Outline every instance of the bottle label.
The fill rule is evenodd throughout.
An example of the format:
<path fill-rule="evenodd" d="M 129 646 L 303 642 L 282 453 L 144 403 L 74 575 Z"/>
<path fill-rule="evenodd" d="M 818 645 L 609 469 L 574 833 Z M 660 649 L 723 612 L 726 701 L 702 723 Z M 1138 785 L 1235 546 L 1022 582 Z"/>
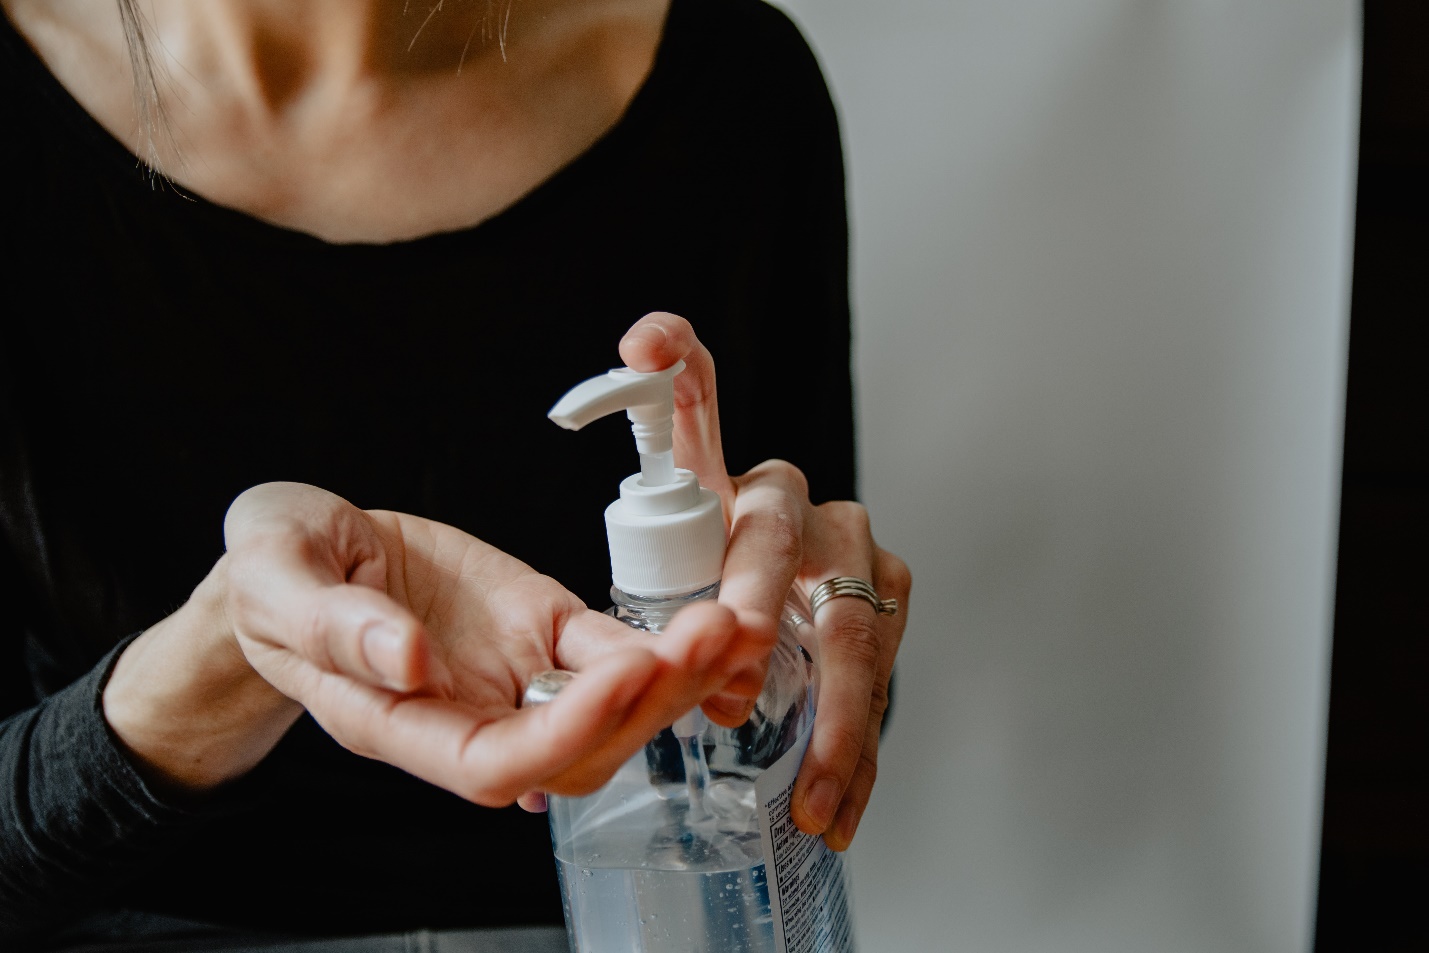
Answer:
<path fill-rule="evenodd" d="M 808 726 L 789 750 L 754 781 L 765 854 L 767 882 L 778 953 L 854 953 L 852 927 L 843 855 L 831 850 L 820 837 L 805 834 L 796 827 L 791 816 L 791 802 L 795 779 L 813 729 Z"/>

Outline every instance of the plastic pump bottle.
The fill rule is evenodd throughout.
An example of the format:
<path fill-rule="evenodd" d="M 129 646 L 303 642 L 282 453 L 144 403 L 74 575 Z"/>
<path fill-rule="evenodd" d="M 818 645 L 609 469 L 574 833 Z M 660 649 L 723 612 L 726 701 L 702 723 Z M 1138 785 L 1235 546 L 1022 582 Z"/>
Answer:
<path fill-rule="evenodd" d="M 796 637 L 809 613 L 792 602 L 786 606 L 765 684 L 749 720 L 736 730 L 713 725 L 695 708 L 629 760 L 603 788 L 586 798 L 549 797 L 549 818 L 573 953 L 850 953 L 854 949 L 843 857 L 795 827 L 788 812 L 793 785 L 814 720 L 815 671 Z M 658 634 L 681 606 L 717 597 L 727 535 L 719 497 L 673 464 L 673 381 L 684 363 L 656 374 L 617 369 L 575 387 L 550 411 L 551 419 L 573 431 L 609 413 L 626 410 L 636 439 L 642 471 L 622 481 L 619 498 L 605 511 L 613 578 L 611 614 L 635 628 Z M 526 694 L 529 702 L 548 700 L 561 685 L 560 673 L 539 677 Z"/>

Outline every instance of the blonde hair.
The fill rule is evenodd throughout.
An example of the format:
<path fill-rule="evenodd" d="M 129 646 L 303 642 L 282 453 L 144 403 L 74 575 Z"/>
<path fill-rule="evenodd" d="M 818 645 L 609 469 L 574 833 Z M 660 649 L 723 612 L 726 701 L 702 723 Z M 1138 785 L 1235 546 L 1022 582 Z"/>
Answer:
<path fill-rule="evenodd" d="M 159 144 L 162 139 L 167 146 L 173 147 L 172 130 L 164 101 L 160 94 L 158 71 L 147 40 L 147 22 L 136 0 L 115 0 L 123 31 L 134 87 L 134 104 L 140 138 L 138 157 L 147 169 L 153 181 L 168 180 L 159 166 Z"/>

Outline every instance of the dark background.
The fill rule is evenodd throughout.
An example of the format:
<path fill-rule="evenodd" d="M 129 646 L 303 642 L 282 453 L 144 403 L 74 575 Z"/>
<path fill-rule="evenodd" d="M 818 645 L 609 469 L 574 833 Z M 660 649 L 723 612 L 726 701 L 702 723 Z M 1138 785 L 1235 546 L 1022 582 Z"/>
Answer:
<path fill-rule="evenodd" d="M 1429 129 L 1429 4 L 1419 0 L 1367 0 L 1364 4 L 1364 61 L 1344 460 L 1316 944 L 1316 952 L 1429 950 L 1429 669 L 1429 351 Z"/>

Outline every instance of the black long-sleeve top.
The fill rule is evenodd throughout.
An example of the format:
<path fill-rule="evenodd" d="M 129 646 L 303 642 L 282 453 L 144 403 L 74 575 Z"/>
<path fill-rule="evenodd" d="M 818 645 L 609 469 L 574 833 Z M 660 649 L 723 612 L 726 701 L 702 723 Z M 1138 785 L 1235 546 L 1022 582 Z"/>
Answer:
<path fill-rule="evenodd" d="M 560 922 L 560 907 L 544 816 L 476 807 L 390 767 L 345 752 L 305 716 L 252 775 L 196 803 L 171 803 L 142 782 L 108 730 L 97 700 L 118 644 L 177 608 L 221 554 L 223 512 L 243 488 L 274 479 L 312 482 L 363 506 L 409 511 L 457 525 L 555 577 L 594 607 L 608 604 L 602 510 L 636 462 L 627 429 L 610 420 L 573 435 L 547 422 L 544 411 L 572 384 L 619 363 L 614 345 L 633 320 L 654 309 L 686 315 L 717 360 L 725 451 L 733 473 L 776 455 L 806 470 L 816 499 L 854 495 L 844 186 L 836 116 L 814 58 L 788 19 L 756 0 L 674 0 L 652 73 L 616 128 L 512 208 L 473 228 L 390 244 L 330 244 L 153 183 L 131 155 L 76 104 L 2 17 L 0 48 L 5 304 L 0 343 L 0 948 L 100 909 L 137 909 L 245 927 L 340 933 L 440 926 Z"/>

